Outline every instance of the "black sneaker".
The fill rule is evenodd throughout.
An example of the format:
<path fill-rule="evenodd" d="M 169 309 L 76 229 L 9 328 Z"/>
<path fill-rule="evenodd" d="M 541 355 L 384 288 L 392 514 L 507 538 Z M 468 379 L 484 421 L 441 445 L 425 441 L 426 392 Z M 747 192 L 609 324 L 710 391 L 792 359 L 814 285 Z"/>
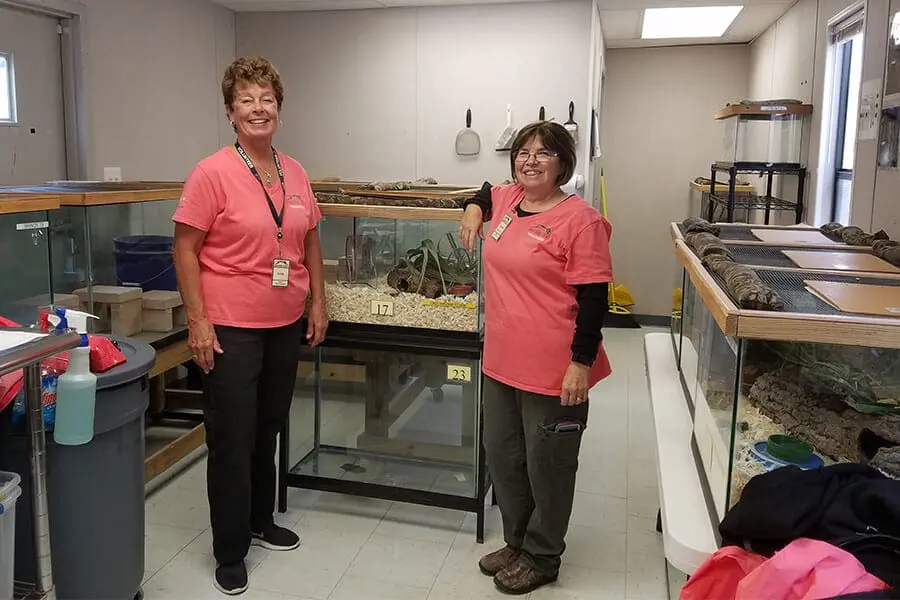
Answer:
<path fill-rule="evenodd" d="M 300 538 L 295 532 L 271 523 L 262 533 L 255 532 L 251 532 L 251 544 L 275 551 L 287 551 L 295 549 L 300 546 L 301 542 Z"/>
<path fill-rule="evenodd" d="M 248 576 L 244 561 L 236 563 L 218 565 L 215 572 L 214 583 L 215 587 L 221 592 L 227 595 L 236 595 L 241 594 L 247 590 L 248 584 Z"/>

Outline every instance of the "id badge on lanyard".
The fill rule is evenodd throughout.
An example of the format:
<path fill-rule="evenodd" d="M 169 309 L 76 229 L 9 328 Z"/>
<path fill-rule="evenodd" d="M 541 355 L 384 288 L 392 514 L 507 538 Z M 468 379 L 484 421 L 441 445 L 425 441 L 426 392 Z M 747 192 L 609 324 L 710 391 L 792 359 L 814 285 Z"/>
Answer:
<path fill-rule="evenodd" d="M 262 181 L 254 164 L 238 142 L 235 142 L 235 147 L 249 169 L 260 184 L 263 191 L 272 216 L 277 228 L 277 236 L 278 252 L 277 257 L 273 260 L 271 286 L 277 288 L 287 288 L 290 280 L 290 260 L 283 258 L 283 222 L 287 197 L 282 167 L 276 151 L 272 148 L 272 152 L 284 198 L 280 213 L 275 210 L 275 206 Z"/>

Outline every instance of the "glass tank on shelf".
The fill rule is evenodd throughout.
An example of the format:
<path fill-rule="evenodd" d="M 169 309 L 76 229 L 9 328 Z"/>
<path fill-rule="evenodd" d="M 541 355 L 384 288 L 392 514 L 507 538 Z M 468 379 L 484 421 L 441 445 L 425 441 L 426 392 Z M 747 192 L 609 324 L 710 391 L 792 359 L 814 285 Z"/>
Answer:
<path fill-rule="evenodd" d="M 330 320 L 338 322 L 361 323 L 465 332 L 480 332 L 482 318 L 480 281 L 481 267 L 480 247 L 470 252 L 463 248 L 458 236 L 460 210 L 423 208 L 411 209 L 364 206 L 357 207 L 359 216 L 342 211 L 340 216 L 331 215 L 327 204 L 321 204 L 324 217 L 319 227 L 326 273 L 326 295 Z"/>
<path fill-rule="evenodd" d="M 37 324 L 40 309 L 49 307 L 53 302 L 53 285 L 51 274 L 49 222 L 48 211 L 59 207 L 59 198 L 54 196 L 23 196 L 0 195 L 0 256 L 5 257 L 0 266 L 0 316 L 26 327 Z"/>
<path fill-rule="evenodd" d="M 801 151 L 804 117 L 812 113 L 812 106 L 794 101 L 776 100 L 770 102 L 760 103 L 745 103 L 728 105 L 716 113 L 716 119 L 723 122 L 723 140 L 719 161 L 728 164 L 776 164 L 799 167 L 801 163 Z"/>
<path fill-rule="evenodd" d="M 476 539 L 484 540 L 485 495 L 490 484 L 481 447 L 481 385 L 479 351 L 476 347 L 452 349 L 423 337 L 424 344 L 404 350 L 392 349 L 392 341 L 382 334 L 363 342 L 352 334 L 360 328 L 334 326 L 337 332 L 315 349 L 303 346 L 288 427 L 282 439 L 282 494 L 290 487 L 322 490 L 467 511 L 476 514 Z"/>
<path fill-rule="evenodd" d="M 100 318 L 89 320 L 90 332 L 130 336 L 152 342 L 184 328 L 185 322 L 181 299 L 177 289 L 172 251 L 174 226 L 171 219 L 181 194 L 181 183 L 141 182 L 107 183 L 58 181 L 39 186 L 16 188 L 20 192 L 32 194 L 53 193 L 60 197 L 60 207 L 49 212 L 52 283 L 57 304 L 77 306 Z"/>
<path fill-rule="evenodd" d="M 694 407 L 694 441 L 719 520 L 738 501 L 747 482 L 756 475 L 791 464 L 803 469 L 841 462 L 863 462 L 894 478 L 900 478 L 900 349 L 869 347 L 849 338 L 845 344 L 739 338 L 725 335 L 687 276 L 685 286 L 679 369 Z M 780 325 L 781 336 L 790 336 L 791 324 Z M 797 270 L 796 278 L 810 277 Z M 808 315 L 794 314 L 798 322 Z"/>

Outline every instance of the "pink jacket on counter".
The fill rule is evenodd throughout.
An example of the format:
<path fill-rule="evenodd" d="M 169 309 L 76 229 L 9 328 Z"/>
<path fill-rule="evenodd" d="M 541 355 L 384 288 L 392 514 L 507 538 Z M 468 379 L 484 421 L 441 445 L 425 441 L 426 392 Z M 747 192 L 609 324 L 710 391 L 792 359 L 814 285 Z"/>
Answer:
<path fill-rule="evenodd" d="M 851 554 L 826 542 L 800 537 L 769 558 L 756 554 L 735 546 L 723 547 L 709 557 L 691 577 L 680 593 L 680 600 L 820 600 L 846 594 L 887 589 L 887 584 L 865 570 L 862 564 Z"/>

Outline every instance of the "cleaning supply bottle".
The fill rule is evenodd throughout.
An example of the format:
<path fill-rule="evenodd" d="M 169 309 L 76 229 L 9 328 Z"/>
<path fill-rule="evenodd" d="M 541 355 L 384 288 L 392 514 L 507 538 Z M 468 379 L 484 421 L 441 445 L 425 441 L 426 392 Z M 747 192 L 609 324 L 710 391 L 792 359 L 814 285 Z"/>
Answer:
<path fill-rule="evenodd" d="M 90 370 L 90 350 L 87 332 L 87 319 L 99 317 L 86 313 L 60 307 L 56 309 L 56 315 L 49 318 L 59 330 L 73 329 L 81 335 L 81 345 L 70 351 L 67 371 L 58 377 L 57 385 L 55 422 L 53 436 L 56 443 L 62 445 L 82 445 L 91 441 L 94 433 L 94 421 L 97 377 Z"/>

